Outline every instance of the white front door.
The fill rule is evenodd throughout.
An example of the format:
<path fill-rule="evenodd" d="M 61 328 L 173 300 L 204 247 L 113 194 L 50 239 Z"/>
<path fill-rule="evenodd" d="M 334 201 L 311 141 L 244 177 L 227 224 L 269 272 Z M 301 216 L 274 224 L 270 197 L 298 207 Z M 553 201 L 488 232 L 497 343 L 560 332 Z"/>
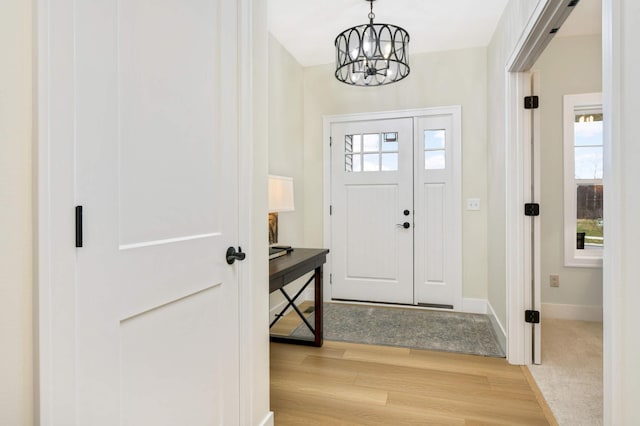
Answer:
<path fill-rule="evenodd" d="M 410 304 L 457 309 L 462 309 L 461 196 L 461 111 L 458 106 L 392 113 L 380 113 L 365 117 L 342 116 L 330 118 L 331 144 L 331 205 L 332 299 Z"/>
<path fill-rule="evenodd" d="M 238 178 L 236 82 L 236 4 L 230 0 L 131 0 L 55 1 L 50 10 L 50 81 L 51 108 L 46 112 L 53 129 L 50 146 L 71 147 L 75 171 L 68 185 L 74 187 L 75 204 L 83 206 L 83 240 L 75 255 L 75 276 L 53 291 L 73 295 L 52 305 L 55 311 L 65 304 L 69 314 L 62 322 L 54 322 L 52 353 L 53 371 L 46 383 L 51 386 L 51 399 L 42 403 L 50 424 L 103 425 L 231 425 L 239 423 L 238 262 L 230 266 L 225 260 L 226 248 L 238 245 Z M 59 123 L 73 123 L 72 138 L 66 141 L 55 131 Z M 63 184 L 52 182 L 52 197 Z M 69 361 L 56 355 L 69 353 Z M 68 66 L 69 75 L 59 73 Z"/>
<path fill-rule="evenodd" d="M 331 126 L 332 154 L 332 258 L 333 265 L 332 298 L 354 300 L 412 304 L 413 299 L 413 127 L 411 118 L 400 119 L 361 121 L 335 123 Z"/>

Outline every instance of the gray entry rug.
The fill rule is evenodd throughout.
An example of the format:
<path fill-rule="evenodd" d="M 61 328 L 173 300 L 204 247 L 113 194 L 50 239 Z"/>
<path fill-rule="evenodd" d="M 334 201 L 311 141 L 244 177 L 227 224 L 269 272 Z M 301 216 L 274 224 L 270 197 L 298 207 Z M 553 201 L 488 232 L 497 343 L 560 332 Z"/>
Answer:
<path fill-rule="evenodd" d="M 415 309 L 380 307 L 357 305 L 327 303 L 323 304 L 324 338 L 328 340 L 423 349 L 498 357 L 505 357 L 504 352 L 499 344 L 488 315 Z M 301 324 L 290 335 L 300 337 L 312 337 L 311 333 L 305 324 Z M 309 321 L 313 324 L 312 314 Z"/>

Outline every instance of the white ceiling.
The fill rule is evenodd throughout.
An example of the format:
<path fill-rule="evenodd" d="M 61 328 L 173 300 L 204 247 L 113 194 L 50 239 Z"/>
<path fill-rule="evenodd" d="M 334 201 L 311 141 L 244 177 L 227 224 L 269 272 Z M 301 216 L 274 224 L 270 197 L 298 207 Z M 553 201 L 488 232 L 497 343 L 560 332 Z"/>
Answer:
<path fill-rule="evenodd" d="M 407 30 L 410 36 L 410 53 L 448 50 L 488 45 L 505 6 L 509 0 L 376 0 L 373 5 L 376 23 L 385 23 L 397 25 Z M 297 60 L 303 66 L 309 66 L 330 63 L 335 60 L 334 40 L 339 33 L 350 27 L 368 22 L 369 2 L 364 0 L 268 0 L 268 19 L 270 32 Z"/>
<path fill-rule="evenodd" d="M 373 3 L 376 23 L 387 23 L 404 27 L 410 34 L 410 53 L 451 50 L 488 45 L 508 0 L 377 0 Z M 364 0 L 268 0 L 268 22 L 270 32 L 296 59 L 304 67 L 334 62 L 334 40 L 339 33 L 350 27 L 368 22 L 369 2 Z M 601 0 L 581 0 L 558 33 L 559 36 L 567 36 L 599 33 L 601 20 Z"/>

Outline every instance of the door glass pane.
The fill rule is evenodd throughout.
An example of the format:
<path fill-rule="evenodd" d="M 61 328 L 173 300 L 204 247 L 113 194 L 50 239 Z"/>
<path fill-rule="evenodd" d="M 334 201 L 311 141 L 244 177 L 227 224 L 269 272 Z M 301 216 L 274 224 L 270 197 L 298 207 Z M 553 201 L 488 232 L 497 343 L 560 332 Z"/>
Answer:
<path fill-rule="evenodd" d="M 398 134 L 396 133 L 384 133 L 383 136 L 382 150 L 383 152 L 387 152 L 391 151 L 396 152 L 398 151 Z"/>
<path fill-rule="evenodd" d="M 380 152 L 380 134 L 364 134 L 363 137 L 363 152 Z"/>
<path fill-rule="evenodd" d="M 398 169 L 398 154 L 396 153 L 386 153 L 382 154 L 382 170 L 385 171 L 397 171 Z"/>
<path fill-rule="evenodd" d="M 353 135 L 345 135 L 345 153 L 352 153 L 353 151 Z"/>
<path fill-rule="evenodd" d="M 361 135 L 357 134 L 358 135 L 353 135 L 353 152 L 361 152 L 361 146 L 362 142 Z"/>
<path fill-rule="evenodd" d="M 579 184 L 576 185 L 577 207 L 577 214 L 576 218 L 577 226 L 576 233 L 584 233 L 584 249 L 595 248 L 602 248 L 604 243 L 603 234 L 603 184 Z"/>
<path fill-rule="evenodd" d="M 382 133 L 345 135 L 345 143 L 344 147 L 345 155 L 345 163 L 344 167 L 346 172 L 366 172 L 397 171 L 399 166 L 398 139 L 398 132 L 386 132 Z"/>
<path fill-rule="evenodd" d="M 380 154 L 364 154 L 363 157 L 363 170 L 366 171 L 379 171 L 380 169 Z"/>
<path fill-rule="evenodd" d="M 349 154 L 348 153 L 345 157 L 345 171 L 348 172 L 353 172 L 353 155 Z"/>
<path fill-rule="evenodd" d="M 362 170 L 362 155 L 358 154 L 354 155 L 353 156 L 353 172 L 361 172 Z"/>

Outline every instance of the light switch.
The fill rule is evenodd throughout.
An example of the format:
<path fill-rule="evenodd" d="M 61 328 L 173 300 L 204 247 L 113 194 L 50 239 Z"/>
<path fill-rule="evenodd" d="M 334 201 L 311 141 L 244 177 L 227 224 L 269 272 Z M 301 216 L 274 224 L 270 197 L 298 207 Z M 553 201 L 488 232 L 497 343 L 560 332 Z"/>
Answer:
<path fill-rule="evenodd" d="M 480 199 L 478 198 L 468 198 L 467 201 L 467 210 L 476 211 L 480 210 Z"/>

